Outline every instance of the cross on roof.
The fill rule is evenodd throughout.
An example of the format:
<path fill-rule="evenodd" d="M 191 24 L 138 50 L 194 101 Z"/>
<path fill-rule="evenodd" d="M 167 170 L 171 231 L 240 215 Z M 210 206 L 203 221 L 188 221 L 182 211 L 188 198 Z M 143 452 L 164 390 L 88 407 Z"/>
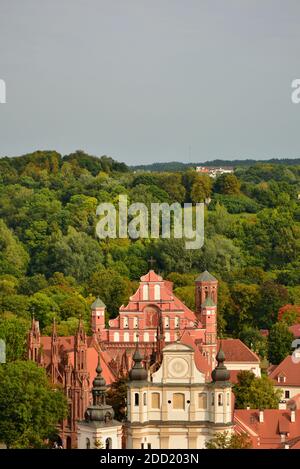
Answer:
<path fill-rule="evenodd" d="M 153 266 L 156 262 L 156 261 L 152 256 L 150 257 L 152 258 L 148 259 L 148 263 L 150 264 L 151 270 L 153 270 Z"/>

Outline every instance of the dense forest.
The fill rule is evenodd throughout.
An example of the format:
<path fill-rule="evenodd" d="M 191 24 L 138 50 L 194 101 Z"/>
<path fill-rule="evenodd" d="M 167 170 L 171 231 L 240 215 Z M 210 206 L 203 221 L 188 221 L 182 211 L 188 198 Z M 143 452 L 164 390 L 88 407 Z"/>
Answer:
<path fill-rule="evenodd" d="M 107 306 L 108 318 L 116 316 L 120 305 L 127 302 L 139 279 L 148 270 L 148 259 L 152 256 L 156 261 L 155 270 L 174 282 L 175 292 L 190 308 L 194 309 L 194 280 L 197 274 L 206 269 L 219 279 L 219 334 L 241 338 L 263 357 L 267 355 L 268 343 L 258 330 L 270 328 L 269 353 L 273 354 L 273 362 L 278 361 L 287 351 L 270 350 L 272 339 L 278 346 L 278 336 L 291 343 L 287 326 L 299 321 L 300 285 L 300 161 L 278 164 L 266 162 L 237 167 L 234 174 L 223 175 L 214 180 L 189 168 L 179 172 L 151 172 L 133 171 L 124 164 L 105 156 L 98 158 L 79 151 L 63 157 L 55 151 L 39 151 L 24 156 L 0 159 L 0 337 L 5 337 L 8 343 L 8 359 L 23 358 L 25 334 L 33 314 L 39 320 L 43 334 L 50 334 L 52 321 L 57 318 L 59 335 L 74 334 L 80 314 L 89 328 L 90 305 L 98 294 Z M 198 202 L 211 199 L 205 210 L 205 244 L 200 250 L 186 250 L 184 240 L 174 239 L 119 239 L 99 240 L 94 233 L 97 221 L 96 208 L 101 201 L 117 203 L 119 194 L 127 194 L 129 202 L 144 202 L 148 207 L 151 202 Z M 293 305 L 278 317 L 278 310 L 285 304 Z"/>

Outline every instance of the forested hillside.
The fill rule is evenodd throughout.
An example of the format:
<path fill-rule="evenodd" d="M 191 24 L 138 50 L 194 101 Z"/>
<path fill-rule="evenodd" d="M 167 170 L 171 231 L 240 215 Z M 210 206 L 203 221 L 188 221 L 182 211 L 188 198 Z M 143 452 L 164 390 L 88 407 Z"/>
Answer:
<path fill-rule="evenodd" d="M 215 181 L 190 169 L 180 172 L 133 172 L 123 164 L 106 157 L 97 158 L 80 151 L 63 157 L 54 151 L 39 152 L 18 157 L 0 159 L 0 334 L 16 344 L 11 358 L 21 357 L 24 351 L 24 335 L 33 314 L 39 320 L 43 333 L 50 333 L 52 320 L 56 316 L 59 334 L 68 335 L 74 332 L 78 318 L 81 314 L 89 328 L 90 305 L 97 294 L 106 303 L 109 317 L 115 317 L 120 305 L 126 302 L 136 287 L 138 279 L 148 270 L 148 259 L 152 256 L 156 261 L 155 270 L 174 282 L 175 292 L 189 307 L 194 308 L 194 281 L 196 274 L 207 269 L 220 280 L 218 312 L 220 333 L 241 338 L 264 356 L 266 344 L 257 329 L 274 327 L 278 319 L 278 309 L 286 303 L 300 305 L 300 165 L 259 163 L 237 169 L 234 175 L 222 175 Z M 95 236 L 96 208 L 101 201 L 117 203 L 119 194 L 127 194 L 129 202 L 144 202 L 148 207 L 151 202 L 199 202 L 210 196 L 211 201 L 206 209 L 205 226 L 205 244 L 201 250 L 186 250 L 182 239 L 141 240 L 119 239 L 101 241 Z M 290 308 L 284 318 L 288 325 L 299 321 L 296 310 Z"/>

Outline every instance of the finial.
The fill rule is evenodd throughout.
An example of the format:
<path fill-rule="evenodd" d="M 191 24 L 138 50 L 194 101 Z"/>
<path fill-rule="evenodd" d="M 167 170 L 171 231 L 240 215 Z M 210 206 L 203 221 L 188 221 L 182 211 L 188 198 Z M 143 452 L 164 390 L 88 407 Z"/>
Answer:
<path fill-rule="evenodd" d="M 149 260 L 148 258 L 148 262 L 150 265 L 150 270 L 153 270 L 153 266 L 156 262 L 156 260 L 151 256 Z"/>

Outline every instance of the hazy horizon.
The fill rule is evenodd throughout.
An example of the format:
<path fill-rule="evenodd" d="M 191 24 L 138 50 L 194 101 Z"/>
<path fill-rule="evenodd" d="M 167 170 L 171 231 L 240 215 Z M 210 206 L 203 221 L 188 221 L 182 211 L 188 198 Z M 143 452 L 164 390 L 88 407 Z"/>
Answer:
<path fill-rule="evenodd" d="M 300 77 L 299 51 L 300 47 L 300 3 L 296 0 L 259 0 L 191 0 L 184 2 L 177 0 L 113 0 L 109 2 L 102 0 L 56 0 L 41 2 L 37 0 L 0 0 L 0 78 L 6 81 L 7 103 L 0 105 L 0 156 L 17 156 L 37 150 L 55 150 L 64 155 L 79 149 L 96 156 L 106 155 L 130 165 L 170 162 L 194 163 L 215 160 L 300 158 L 299 130 L 300 120 L 300 106 L 291 102 L 291 81 Z"/>

